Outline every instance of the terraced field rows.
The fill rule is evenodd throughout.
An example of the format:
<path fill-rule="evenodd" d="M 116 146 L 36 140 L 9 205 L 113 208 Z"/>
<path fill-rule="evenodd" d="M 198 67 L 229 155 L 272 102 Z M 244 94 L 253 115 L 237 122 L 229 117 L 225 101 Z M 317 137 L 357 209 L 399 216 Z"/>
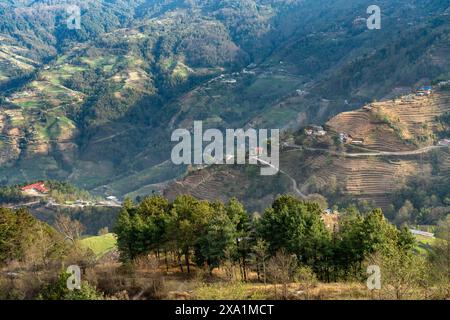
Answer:
<path fill-rule="evenodd" d="M 436 117 L 450 111 L 450 93 L 446 92 L 437 92 L 427 97 L 412 97 L 376 103 L 374 103 L 364 109 L 342 113 L 330 120 L 327 124 L 331 131 L 338 133 L 346 133 L 352 136 L 353 138 L 364 139 L 364 147 L 370 149 L 381 151 L 404 151 L 413 150 L 417 148 L 415 144 L 410 142 L 426 139 L 424 143 L 430 146 L 433 142 L 431 139 L 433 131 L 436 127 Z"/>
<path fill-rule="evenodd" d="M 440 173 L 443 177 L 444 176 L 450 177 L 450 151 L 446 151 L 448 152 L 442 153 L 444 154 L 442 162 L 440 166 Z"/>
<path fill-rule="evenodd" d="M 227 200 L 226 190 L 231 188 L 232 190 L 234 185 L 233 182 L 237 177 L 225 170 L 215 174 L 211 174 L 208 170 L 200 170 L 186 177 L 183 181 L 172 184 L 166 195 L 171 199 L 175 198 L 178 194 L 184 194 L 188 193 L 195 197 L 212 201 L 220 199 L 223 201 Z M 234 190 L 236 195 L 244 190 L 247 186 L 244 180 L 240 180 L 239 190 Z"/>

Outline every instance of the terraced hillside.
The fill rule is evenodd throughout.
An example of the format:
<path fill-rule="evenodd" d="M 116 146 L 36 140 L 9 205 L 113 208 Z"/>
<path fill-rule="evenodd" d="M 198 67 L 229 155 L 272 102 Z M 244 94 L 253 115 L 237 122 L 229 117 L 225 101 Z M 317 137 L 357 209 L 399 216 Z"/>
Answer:
<path fill-rule="evenodd" d="M 24 74 L 28 74 L 34 71 L 40 64 L 32 59 L 28 57 L 31 53 L 29 49 L 16 45 L 14 41 L 5 37 L 0 36 L 0 84 L 5 82 L 13 78 Z"/>
<path fill-rule="evenodd" d="M 322 122 L 340 112 L 355 109 L 372 99 L 381 99 L 397 88 L 412 88 L 424 79 L 447 78 L 450 66 L 448 5 L 444 1 L 418 0 L 380 1 L 383 11 L 383 29 L 369 31 L 361 21 L 366 17 L 367 0 L 335 0 L 324 6 L 323 1 L 305 0 L 238 0 L 216 1 L 202 0 L 70 1 L 81 8 L 81 29 L 68 29 L 66 0 L 0 0 L 0 141 L 0 182 L 4 185 L 44 179 L 66 180 L 92 191 L 120 196 L 145 194 L 184 174 L 186 170 L 167 165 L 171 152 L 170 135 L 177 128 L 191 128 L 194 120 L 204 121 L 204 127 L 225 128 L 257 127 L 264 128 L 297 128 L 312 122 Z M 394 140 L 389 144 L 396 145 L 395 136 L 385 137 Z"/>
<path fill-rule="evenodd" d="M 437 129 L 437 116 L 450 111 L 450 92 L 439 92 L 425 97 L 410 95 L 401 98 L 383 102 L 379 102 L 373 103 L 360 110 L 345 112 L 335 117 L 326 124 L 334 133 L 346 133 L 355 138 L 364 139 L 364 148 L 381 151 L 390 151 L 413 150 L 420 146 L 432 145 L 436 140 L 434 133 Z"/>
<path fill-rule="evenodd" d="M 437 117 L 450 110 L 450 92 L 441 90 L 428 97 L 403 97 L 399 99 L 375 103 L 368 108 L 340 114 L 330 120 L 327 125 L 331 130 L 327 135 L 334 135 L 342 131 L 364 139 L 364 147 L 349 147 L 347 152 L 345 146 L 330 146 L 329 149 L 317 148 L 287 147 L 281 152 L 280 169 L 284 172 L 278 174 L 284 182 L 275 186 L 271 178 L 255 176 L 251 177 L 241 169 L 222 166 L 193 172 L 184 179 L 169 186 L 165 192 L 172 197 L 178 194 L 189 193 L 201 198 L 212 199 L 217 198 L 225 200 L 228 196 L 229 187 L 226 181 L 233 181 L 233 185 L 243 185 L 237 192 L 237 196 L 253 205 L 252 209 L 264 208 L 276 194 L 287 192 L 295 193 L 294 187 L 298 188 L 300 193 L 312 195 L 317 193 L 326 196 L 333 204 L 349 200 L 356 201 L 363 200 L 386 209 L 392 202 L 392 195 L 404 186 L 411 177 L 420 176 L 440 183 L 447 181 L 450 170 L 450 151 L 448 147 L 431 146 L 437 144 L 436 135 L 440 129 L 438 125 Z M 399 135 L 396 128 L 379 119 L 378 112 L 383 112 L 389 116 L 400 120 L 405 136 Z M 274 188 L 267 188 L 259 194 L 259 201 L 250 193 L 248 186 L 255 183 L 261 186 L 270 185 Z M 427 136 L 427 139 L 415 138 L 418 136 Z M 288 183 L 290 178 L 295 184 Z"/>
<path fill-rule="evenodd" d="M 207 199 L 211 201 L 220 200 L 225 201 L 233 197 L 250 200 L 247 204 L 248 208 L 257 210 L 272 202 L 278 193 L 285 193 L 290 191 L 291 183 L 288 178 L 282 175 L 270 177 L 263 177 L 259 176 L 259 168 L 252 166 L 214 166 L 207 169 L 192 171 L 182 180 L 171 183 L 163 190 L 164 195 L 170 199 L 174 199 L 178 194 L 190 194 L 200 199 Z"/>

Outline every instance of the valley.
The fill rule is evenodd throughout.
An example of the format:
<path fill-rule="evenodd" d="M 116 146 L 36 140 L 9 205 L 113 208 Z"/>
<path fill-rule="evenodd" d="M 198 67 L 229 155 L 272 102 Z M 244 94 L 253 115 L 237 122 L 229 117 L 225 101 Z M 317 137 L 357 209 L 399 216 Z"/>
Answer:
<path fill-rule="evenodd" d="M 355 111 L 338 114 L 326 123 L 327 134 L 322 137 L 307 136 L 302 130 L 289 139 L 297 142 L 284 142 L 280 157 L 280 171 L 278 179 L 283 180 L 287 178 L 295 181 L 294 187 L 285 181 L 280 185 L 274 183 L 273 178 L 255 176 L 241 169 L 232 169 L 225 166 L 215 166 L 202 170 L 193 172 L 182 181 L 173 183 L 164 193 L 171 198 L 178 194 L 189 193 L 197 197 L 211 200 L 217 197 L 225 200 L 230 191 L 229 180 L 235 184 L 248 186 L 237 193 L 239 198 L 248 203 L 256 204 L 255 210 L 259 210 L 258 205 L 265 205 L 272 200 L 281 192 L 290 192 L 297 196 L 311 195 L 317 193 L 324 195 L 334 203 L 345 203 L 346 198 L 356 201 L 365 201 L 386 210 L 392 202 L 392 198 L 398 190 L 405 186 L 409 179 L 416 176 L 425 177 L 437 183 L 447 183 L 450 158 L 449 145 L 439 145 L 439 133 L 443 130 L 438 117 L 450 112 L 450 95 L 447 89 L 437 91 L 426 97 L 411 95 L 388 101 L 373 103 Z M 364 141 L 362 145 L 341 142 L 338 136 L 343 133 Z M 248 187 L 253 183 L 261 186 L 259 190 L 269 189 L 263 194 L 254 195 Z M 397 128 L 394 123 L 398 123 L 403 127 Z"/>
<path fill-rule="evenodd" d="M 365 1 L 336 1 L 324 11 L 321 5 L 296 1 L 251 1 L 252 5 L 240 5 L 235 0 L 213 6 L 208 1 L 198 0 L 180 6 L 176 0 L 152 5 L 138 1 L 128 6 L 127 1 L 78 3 L 83 11 L 81 30 L 68 30 L 58 23 L 66 14 L 57 3 L 43 0 L 38 3 L 14 2 L 0 6 L 5 18 L 4 28 L 0 30 L 1 43 L 0 152 L 0 183 L 7 185 L 49 179 L 66 180 L 99 195 L 112 194 L 119 197 L 143 195 L 187 174 L 187 168 L 170 165 L 170 133 L 177 128 L 190 128 L 194 120 L 201 120 L 209 128 L 279 128 L 285 131 L 296 130 L 310 123 L 323 123 L 339 113 L 357 109 L 376 99 L 386 100 L 436 79 L 448 79 L 448 9 L 444 3 L 401 2 L 395 7 L 385 0 L 386 28 L 375 34 L 357 22 L 365 12 Z M 376 148 L 378 139 L 385 139 L 383 132 L 373 132 L 368 141 Z M 407 133 L 396 127 L 402 135 L 417 135 L 419 128 Z M 389 125 L 384 130 L 395 146 L 397 137 L 389 135 Z M 400 120 L 409 121 L 406 109 Z M 378 115 L 389 120 L 390 115 Z M 423 130 L 421 139 L 428 134 Z"/>
<path fill-rule="evenodd" d="M 269 0 L 0 0 L 0 300 L 369 300 L 450 300 L 450 2 L 444 0 Z M 194 307 L 179 303 L 175 313 L 209 315 L 218 310 Z M 249 313 L 262 313 L 263 305 L 247 304 Z M 242 310 L 230 303 L 226 313 L 236 316 Z M 338 313 L 334 303 L 332 308 L 313 308 Z"/>

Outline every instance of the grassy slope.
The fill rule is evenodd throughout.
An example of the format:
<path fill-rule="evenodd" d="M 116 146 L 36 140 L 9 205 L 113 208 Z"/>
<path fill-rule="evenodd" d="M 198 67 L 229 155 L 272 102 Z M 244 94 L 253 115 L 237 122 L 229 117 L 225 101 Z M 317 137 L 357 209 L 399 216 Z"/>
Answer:
<path fill-rule="evenodd" d="M 101 257 L 116 247 L 116 237 L 113 233 L 109 233 L 104 235 L 99 236 L 95 236 L 83 239 L 80 242 L 83 247 L 91 249 L 97 257 Z"/>

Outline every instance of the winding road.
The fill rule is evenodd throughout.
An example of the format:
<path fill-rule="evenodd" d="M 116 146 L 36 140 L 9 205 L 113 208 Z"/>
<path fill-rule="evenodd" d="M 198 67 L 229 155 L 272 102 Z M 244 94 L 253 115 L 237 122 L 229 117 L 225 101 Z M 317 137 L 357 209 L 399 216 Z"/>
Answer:
<path fill-rule="evenodd" d="M 323 148 L 313 148 L 305 147 L 297 145 L 286 145 L 286 147 L 295 148 L 291 151 L 301 150 L 316 151 L 320 151 L 339 156 L 352 157 L 382 156 L 399 156 L 416 155 L 426 153 L 441 148 L 446 148 L 447 146 L 436 145 L 424 147 L 416 150 L 408 151 L 398 151 L 392 152 L 386 151 L 382 151 L 364 152 L 356 153 L 338 152 Z M 265 160 L 254 156 L 249 157 L 252 158 L 263 164 L 267 165 L 275 169 L 289 178 L 292 183 L 292 188 L 295 193 L 300 197 L 304 199 L 308 199 L 308 195 L 304 194 L 298 187 L 297 181 L 289 174 Z"/>
<path fill-rule="evenodd" d="M 267 165 L 273 168 L 286 176 L 291 180 L 293 189 L 296 194 L 302 198 L 305 199 L 308 197 L 298 189 L 298 186 L 296 181 L 294 178 L 284 171 L 270 163 L 264 160 L 254 156 L 249 157 L 252 158 L 258 161 L 263 164 Z"/>

